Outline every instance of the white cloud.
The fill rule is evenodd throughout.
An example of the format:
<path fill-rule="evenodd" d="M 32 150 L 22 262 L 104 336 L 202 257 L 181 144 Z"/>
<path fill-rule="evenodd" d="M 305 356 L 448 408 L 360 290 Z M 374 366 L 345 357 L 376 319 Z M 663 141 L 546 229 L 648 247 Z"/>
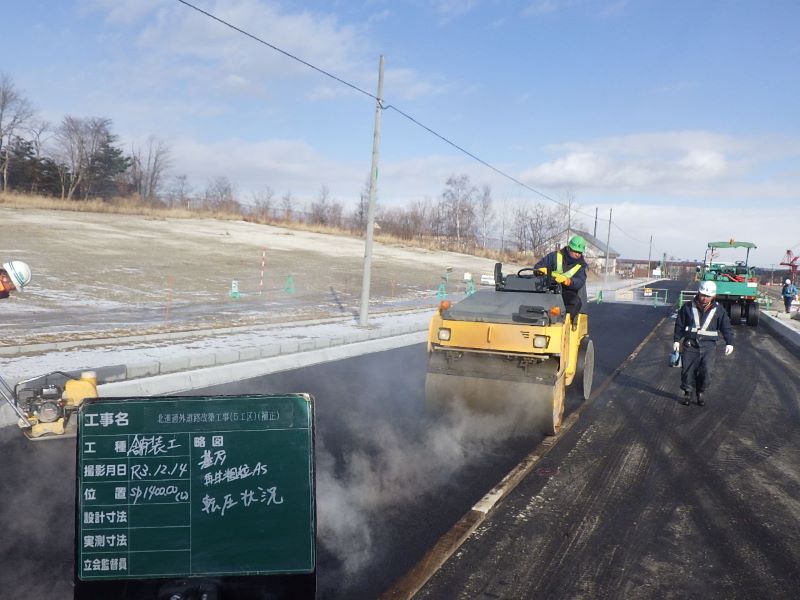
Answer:
<path fill-rule="evenodd" d="M 283 81 L 291 80 L 295 96 L 317 101 L 328 100 L 353 93 L 352 89 L 269 47 L 183 5 L 145 0 L 140 4 L 133 0 L 86 0 L 86 7 L 105 15 L 110 26 L 122 24 L 133 27 L 147 16 L 138 32 L 138 57 L 125 56 L 125 61 L 113 66 L 113 75 L 128 82 L 165 86 L 178 81 L 187 88 L 196 88 L 206 95 L 250 92 L 269 97 L 265 89 L 279 87 Z M 216 0 L 198 4 L 204 10 L 291 55 L 373 94 L 377 77 L 377 50 L 370 36 L 369 26 L 376 14 L 359 24 L 349 24 L 332 15 L 309 9 L 290 13 L 278 3 L 253 0 Z M 427 78 L 416 70 L 408 68 L 386 68 L 386 87 L 394 98 L 405 99 L 442 94 L 450 89 L 449 84 Z M 298 88 L 298 82 L 305 81 L 307 88 Z"/>
<path fill-rule="evenodd" d="M 182 139 L 170 143 L 175 164 L 172 173 L 186 175 L 197 192 L 202 191 L 208 182 L 218 176 L 225 176 L 235 184 L 243 202 L 248 202 L 251 193 L 270 187 L 280 195 L 290 190 L 295 196 L 307 198 L 316 196 L 321 186 L 325 185 L 330 189 L 332 197 L 341 201 L 346 200 L 358 193 L 369 165 L 352 165 L 326 158 L 301 140 L 272 140 L 265 142 L 249 142 L 237 139 L 228 139 L 213 143 L 200 143 L 190 139 Z"/>
<path fill-rule="evenodd" d="M 128 24 L 133 23 L 141 19 L 150 13 L 159 6 L 164 3 L 160 0 L 83 0 L 82 7 L 87 10 L 92 10 L 101 11 L 106 13 L 106 22 L 114 24 Z"/>
<path fill-rule="evenodd" d="M 433 3 L 434 8 L 443 18 L 447 20 L 455 18 L 472 11 L 477 5 L 477 0 L 435 0 Z"/>
<path fill-rule="evenodd" d="M 600 205 L 599 216 L 607 219 L 609 207 L 613 209 L 613 222 L 630 235 L 626 234 L 612 227 L 610 245 L 628 258 L 647 258 L 650 235 L 653 235 L 653 259 L 660 259 L 663 253 L 685 259 L 702 259 L 708 242 L 732 239 L 753 242 L 759 247 L 751 252 L 751 263 L 764 267 L 779 263 L 787 248 L 800 241 L 797 225 L 800 218 L 800 210 L 789 206 L 764 210 L 760 204 L 747 207 L 732 207 L 720 200 L 680 207 L 673 204 L 648 204 L 635 202 Z M 599 227 L 604 233 L 601 237 L 605 239 L 607 220 Z M 744 259 L 744 253 L 734 258 Z M 635 242 L 629 235 L 640 240 Z"/>
<path fill-rule="evenodd" d="M 422 97 L 440 96 L 453 90 L 454 84 L 445 82 L 437 83 L 421 79 L 419 75 L 415 70 L 406 68 L 388 69 L 387 67 L 385 74 L 385 89 L 394 91 L 391 96 L 404 99 L 416 99 Z"/>
<path fill-rule="evenodd" d="M 614 16 L 624 11 L 629 2 L 626 0 L 614 0 L 607 2 L 603 2 L 580 0 L 536 0 L 525 7 L 522 12 L 522 17 L 536 17 L 547 15 L 581 6 L 585 7 L 594 14 L 602 18 L 606 18 Z"/>
<path fill-rule="evenodd" d="M 529 5 L 524 9 L 522 13 L 524 17 L 534 17 L 555 12 L 561 8 L 562 3 L 555 0 L 540 0 Z"/>
<path fill-rule="evenodd" d="M 796 197 L 798 178 L 789 174 L 776 175 L 770 167 L 771 163 L 800 155 L 800 141 L 789 138 L 740 138 L 701 131 L 678 131 L 613 137 L 583 142 L 572 142 L 549 147 L 550 152 L 561 153 L 560 157 L 523 169 L 520 179 L 533 187 L 564 188 L 601 191 L 648 193 L 658 196 L 719 198 L 728 195 L 738 198 L 756 197 L 779 200 Z"/>

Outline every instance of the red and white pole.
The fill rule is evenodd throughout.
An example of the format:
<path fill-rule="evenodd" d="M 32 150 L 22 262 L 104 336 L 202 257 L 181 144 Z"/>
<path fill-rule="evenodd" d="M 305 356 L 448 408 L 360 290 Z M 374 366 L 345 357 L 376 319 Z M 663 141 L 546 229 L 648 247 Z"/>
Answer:
<path fill-rule="evenodd" d="M 167 299 L 165 307 L 165 314 L 164 321 L 166 326 L 170 325 L 171 308 L 174 278 L 171 274 L 167 278 Z"/>
<path fill-rule="evenodd" d="M 262 295 L 263 291 L 264 274 L 265 268 L 265 263 L 266 247 L 262 247 L 262 254 L 261 269 L 259 287 L 259 295 Z"/>

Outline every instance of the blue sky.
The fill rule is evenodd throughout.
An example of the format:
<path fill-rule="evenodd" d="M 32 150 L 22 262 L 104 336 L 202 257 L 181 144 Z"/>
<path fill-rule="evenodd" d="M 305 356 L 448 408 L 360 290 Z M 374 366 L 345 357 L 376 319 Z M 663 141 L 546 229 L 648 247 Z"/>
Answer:
<path fill-rule="evenodd" d="M 651 234 L 655 255 L 665 252 L 683 258 L 701 258 L 707 241 L 734 238 L 756 242 L 755 261 L 764 266 L 779 262 L 787 248 L 800 245 L 800 8 L 797 1 L 514 0 L 350 0 L 346 1 L 194 0 L 196 5 L 372 94 L 376 93 L 378 57 L 385 55 L 384 100 L 493 165 L 557 201 L 573 195 L 579 211 L 574 217 L 593 230 L 595 207 L 604 219 L 613 207 L 612 246 L 627 257 L 646 257 Z M 333 198 L 351 206 L 369 174 L 375 101 L 225 27 L 174 0 L 27 0 L 4 12 L 4 52 L 0 68 L 35 105 L 41 117 L 57 123 L 66 115 L 108 117 L 125 145 L 136 144 L 155 134 L 173 148 L 173 174 L 185 174 L 198 191 L 216 176 L 228 176 L 244 200 L 268 186 L 277 193 L 312 199 L 327 185 Z M 475 184 L 491 184 L 496 204 L 551 202 L 505 179 L 388 109 L 382 115 L 379 203 L 390 207 L 440 195 L 448 175 L 467 173 Z M 597 224 L 605 239 L 606 222 Z"/>

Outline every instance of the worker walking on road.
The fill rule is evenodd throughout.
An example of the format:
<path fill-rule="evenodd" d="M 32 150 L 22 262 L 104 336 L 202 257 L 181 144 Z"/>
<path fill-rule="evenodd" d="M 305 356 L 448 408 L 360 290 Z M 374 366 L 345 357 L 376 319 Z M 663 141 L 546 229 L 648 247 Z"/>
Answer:
<path fill-rule="evenodd" d="M 733 351 L 733 333 L 729 316 L 725 309 L 715 300 L 716 292 L 716 284 L 712 281 L 702 281 L 698 292 L 692 300 L 684 304 L 678 311 L 673 336 L 673 351 L 681 351 L 681 387 L 683 394 L 682 405 L 689 405 L 693 391 L 696 395 L 697 404 L 702 407 L 705 403 L 703 396 L 710 383 L 716 356 L 716 346 L 720 333 L 726 342 L 724 353 L 728 357 Z"/>
<path fill-rule="evenodd" d="M 585 295 L 584 288 L 587 276 L 587 265 L 583 257 L 586 246 L 586 241 L 582 236 L 576 235 L 569 240 L 568 245 L 546 255 L 534 265 L 534 269 L 546 268 L 550 274 L 557 275 L 562 287 L 562 297 L 567 311 L 570 315 L 573 327 L 577 324 L 578 315 L 582 306 L 581 294 Z"/>
<path fill-rule="evenodd" d="M 22 261 L 13 260 L 2 264 L 2 268 L 0 268 L 0 299 L 8 298 L 11 292 L 16 291 L 22 291 L 25 286 L 29 284 L 32 278 L 32 273 L 28 264 Z"/>
<path fill-rule="evenodd" d="M 789 314 L 793 300 L 797 297 L 798 291 L 797 287 L 793 284 L 790 279 L 786 279 L 783 286 L 781 291 L 785 307 L 785 312 Z"/>

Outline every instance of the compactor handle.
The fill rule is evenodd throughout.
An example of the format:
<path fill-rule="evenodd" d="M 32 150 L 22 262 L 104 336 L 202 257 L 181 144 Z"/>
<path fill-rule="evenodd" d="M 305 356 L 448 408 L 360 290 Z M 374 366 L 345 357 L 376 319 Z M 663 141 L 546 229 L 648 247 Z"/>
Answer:
<path fill-rule="evenodd" d="M 25 414 L 16 403 L 15 395 L 12 389 L 0 375 L 0 394 L 6 401 L 10 405 L 12 409 L 24 424 L 24 427 L 31 427 L 32 425 Z"/>

